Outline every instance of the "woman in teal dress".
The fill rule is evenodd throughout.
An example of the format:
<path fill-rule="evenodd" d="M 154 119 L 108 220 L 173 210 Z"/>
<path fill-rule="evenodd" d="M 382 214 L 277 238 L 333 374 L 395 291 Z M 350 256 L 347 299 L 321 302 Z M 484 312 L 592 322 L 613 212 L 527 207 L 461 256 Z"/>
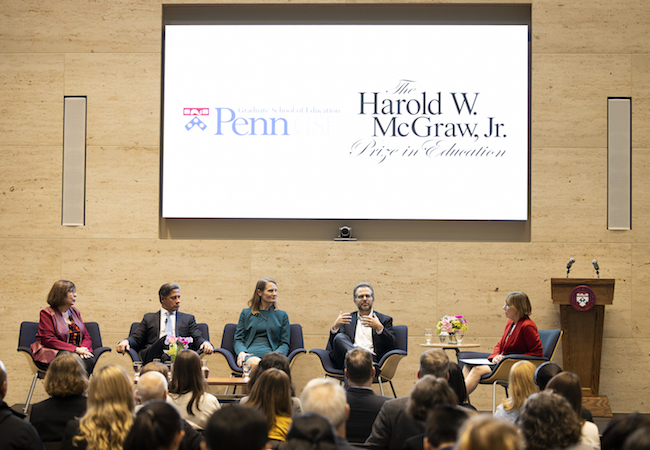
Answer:
<path fill-rule="evenodd" d="M 248 303 L 250 307 L 242 310 L 236 330 L 235 335 L 234 349 L 237 356 L 237 363 L 240 368 L 246 360 L 253 366 L 257 364 L 262 356 L 272 351 L 278 351 L 288 356 L 289 351 L 290 337 L 290 326 L 287 313 L 277 309 L 277 284 L 272 278 L 263 278 L 258 281 L 252 297 Z"/>

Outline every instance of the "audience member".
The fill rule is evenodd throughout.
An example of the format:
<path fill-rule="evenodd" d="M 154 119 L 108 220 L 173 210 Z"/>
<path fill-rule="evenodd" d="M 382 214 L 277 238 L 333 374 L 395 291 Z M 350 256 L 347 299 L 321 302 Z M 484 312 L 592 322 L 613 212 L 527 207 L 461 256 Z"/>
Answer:
<path fill-rule="evenodd" d="M 396 347 L 396 336 L 392 328 L 392 317 L 374 311 L 374 290 L 369 283 L 358 283 L 353 290 L 353 300 L 358 310 L 351 313 L 340 312 L 330 330 L 329 344 L 331 349 L 330 357 L 335 368 L 343 369 L 345 356 L 349 350 L 358 347 L 364 348 L 372 353 L 375 364 L 389 351 Z"/>
<path fill-rule="evenodd" d="M 582 388 L 578 377 L 575 373 L 569 372 L 561 372 L 552 378 L 547 384 L 546 389 L 561 395 L 566 398 L 576 414 L 581 424 L 581 442 L 588 445 L 597 450 L 601 447 L 599 431 L 598 427 L 594 423 L 584 420 L 581 415 L 582 409 Z"/>
<path fill-rule="evenodd" d="M 140 371 L 140 375 L 144 374 L 151 371 L 155 371 L 161 373 L 165 378 L 165 379 L 169 380 L 170 371 L 167 365 L 160 362 L 156 362 L 152 361 L 152 362 L 145 364 Z"/>
<path fill-rule="evenodd" d="M 123 450 L 178 450 L 181 441 L 184 435 L 181 418 L 175 407 L 161 400 L 154 400 L 146 403 L 137 413 L 131 429 L 124 442 Z"/>
<path fill-rule="evenodd" d="M 263 413 L 254 408 L 245 408 L 236 404 L 226 406 L 215 412 L 209 420 L 204 431 L 205 442 L 201 445 L 203 450 L 256 450 L 271 449 L 267 444 L 268 438 L 268 425 Z"/>
<path fill-rule="evenodd" d="M 646 450 L 650 449 L 650 427 L 645 427 L 641 428 L 636 431 L 626 439 L 622 450 Z"/>
<path fill-rule="evenodd" d="M 274 351 L 263 356 L 259 362 L 258 366 L 254 367 L 251 373 L 250 379 L 247 385 L 249 392 L 250 392 L 261 373 L 270 368 L 275 368 L 283 371 L 288 375 L 291 385 L 291 397 L 292 414 L 294 418 L 302 413 L 302 406 L 299 398 L 295 397 L 295 389 L 291 380 L 290 360 L 285 355 L 280 352 Z M 250 399 L 246 396 L 240 400 L 240 404 L 244 404 Z"/>
<path fill-rule="evenodd" d="M 372 431 L 365 444 L 368 448 L 378 449 L 401 450 L 406 440 L 411 437 L 424 433 L 424 426 L 423 422 L 413 420 L 406 412 L 409 397 L 402 397 L 397 399 L 386 401 L 383 405 L 372 427 Z M 418 379 L 427 375 L 432 375 L 439 378 L 447 378 L 449 374 L 449 360 L 444 351 L 435 349 L 424 352 L 420 357 L 420 364 L 417 374 Z"/>
<path fill-rule="evenodd" d="M 46 374 L 44 382 L 44 387 L 50 398 L 33 405 L 30 414 L 30 421 L 34 426 L 43 442 L 61 442 L 67 422 L 83 415 L 86 411 L 87 404 L 86 391 L 88 387 L 88 378 L 85 367 L 81 359 L 77 354 L 63 351 L 52 361 Z"/>
<path fill-rule="evenodd" d="M 428 414 L 425 429 L 425 436 L 423 442 L 424 450 L 451 450 L 457 442 L 461 428 L 469 418 L 467 410 L 455 405 L 436 405 Z M 416 448 L 420 447 L 411 447 L 405 446 L 405 449 Z M 407 441 L 407 446 L 412 438 Z"/>
<path fill-rule="evenodd" d="M 536 384 L 539 388 L 540 391 L 545 390 L 548 382 L 556 375 L 563 371 L 559 365 L 550 361 L 542 364 L 536 369 L 534 379 Z M 583 406 L 581 408 L 581 418 L 594 423 L 592 413 L 588 409 Z"/>
<path fill-rule="evenodd" d="M 271 448 L 277 448 L 281 442 L 285 441 L 292 420 L 291 397 L 291 391 L 289 378 L 286 373 L 278 369 L 271 368 L 264 371 L 257 380 L 249 396 L 249 401 L 244 405 L 259 409 L 265 416 L 269 429 L 268 438 L 271 442 Z"/>
<path fill-rule="evenodd" d="M 469 409 L 476 410 L 468 401 L 467 391 L 464 379 L 461 368 L 456 362 L 450 361 L 449 366 L 449 375 L 448 382 L 450 387 L 454 392 L 457 396 L 459 405 Z"/>
<path fill-rule="evenodd" d="M 540 391 L 544 391 L 548 382 L 556 375 L 564 370 L 557 364 L 551 361 L 549 361 L 542 364 L 535 370 L 534 379 L 535 384 L 537 385 Z"/>
<path fill-rule="evenodd" d="M 213 350 L 211 343 L 204 338 L 197 324 L 193 315 L 183 313 L 179 311 L 180 303 L 180 287 L 176 284 L 168 283 L 161 286 L 159 293 L 159 300 L 162 308 L 157 312 L 145 314 L 141 322 L 131 335 L 117 344 L 116 351 L 125 354 L 131 347 L 138 353 L 143 364 L 147 364 L 157 358 L 164 361 L 170 358 L 164 351 L 166 336 L 185 337 L 192 337 L 193 341 L 190 345 L 190 348 L 197 351 L 202 350 L 207 354 L 211 354 Z"/>
<path fill-rule="evenodd" d="M 519 417 L 518 424 L 522 431 L 526 442 L 526 450 L 567 449 L 586 450 L 591 448 L 590 446 L 580 443 L 581 429 L 580 423 L 577 415 L 567 400 L 561 395 L 547 391 L 531 395 L 526 401 Z"/>
<path fill-rule="evenodd" d="M 355 348 L 347 353 L 345 359 L 345 376 L 347 380 L 346 396 L 350 411 L 346 424 L 346 437 L 350 442 L 363 443 L 369 436 L 374 422 L 383 404 L 391 398 L 384 396 L 376 395 L 372 388 L 372 382 L 375 375 L 373 364 L 372 354 L 367 350 L 362 348 Z"/>
<path fill-rule="evenodd" d="M 40 311 L 40 315 L 38 331 L 35 342 L 31 344 L 32 356 L 35 363 L 40 369 L 46 369 L 60 351 L 68 351 L 77 353 L 83 360 L 87 373 L 91 375 L 97 359 L 92 352 L 92 340 L 90 335 L 87 331 L 79 310 L 74 307 L 77 297 L 75 284 L 70 281 L 58 280 L 52 287 L 46 300 L 50 306 Z"/>
<path fill-rule="evenodd" d="M 314 413 L 308 413 L 294 419 L 286 440 L 282 450 L 337 450 L 336 439 L 336 434 L 330 421 L 321 415 Z"/>
<path fill-rule="evenodd" d="M 519 430 L 514 424 L 496 419 L 488 415 L 480 415 L 469 420 L 463 429 L 461 430 L 457 450 L 524 450 L 524 443 Z"/>
<path fill-rule="evenodd" d="M 100 450 L 120 450 L 133 422 L 134 399 L 131 381 L 124 368 L 114 365 L 101 367 L 91 378 L 88 393 L 87 410 L 80 420 L 70 420 L 66 427 L 61 448 L 63 450 L 83 450 L 87 449 Z"/>
<path fill-rule="evenodd" d="M 154 400 L 166 401 L 168 392 L 168 388 L 167 377 L 157 370 L 155 365 L 151 367 L 155 369 L 141 374 L 140 378 L 136 387 L 135 397 L 141 404 L 136 406 L 136 413 L 142 408 L 145 403 Z M 180 450 L 199 450 L 202 438 L 200 434 L 185 420 L 181 418 L 182 428 L 184 431 L 184 435 L 180 443 Z M 165 370 L 166 372 L 166 367 L 161 364 Z"/>
<path fill-rule="evenodd" d="M 457 405 L 458 400 L 455 394 L 449 386 L 447 381 L 443 378 L 437 378 L 432 375 L 426 375 L 417 382 L 412 391 L 407 406 L 407 414 L 414 420 L 424 423 L 427 418 L 428 412 L 437 405 Z M 425 433 L 421 433 L 406 440 L 404 447 L 405 448 L 422 450 Z"/>
<path fill-rule="evenodd" d="M 315 413 L 324 417 L 330 421 L 333 426 L 336 433 L 336 445 L 339 450 L 346 450 L 355 448 L 349 444 L 346 438 L 346 423 L 349 413 L 349 407 L 346 401 L 346 395 L 344 390 L 338 383 L 331 379 L 318 378 L 310 380 L 303 390 L 301 396 L 303 406 L 305 413 Z"/>
<path fill-rule="evenodd" d="M 234 338 L 234 350 L 237 357 L 237 366 L 242 367 L 245 361 L 255 367 L 264 355 L 275 350 L 288 356 L 290 345 L 290 325 L 287 313 L 278 309 L 277 302 L 277 284 L 272 278 L 261 278 L 257 283 L 252 298 L 248 301 L 249 308 L 242 309 L 237 326 Z"/>
<path fill-rule="evenodd" d="M 535 366 L 529 361 L 519 361 L 512 366 L 509 375 L 508 389 L 510 393 L 509 397 L 503 400 L 494 413 L 494 417 L 498 419 L 514 423 L 520 414 L 520 411 L 527 398 L 532 394 L 538 391 L 537 387 L 534 382 L 534 378 Z"/>
<path fill-rule="evenodd" d="M 646 415 L 642 415 L 636 412 L 623 416 L 618 416 L 613 418 L 608 424 L 602 434 L 601 444 L 602 450 L 622 450 L 626 439 L 638 429 L 645 427 L 650 427 L 650 417 Z"/>
<path fill-rule="evenodd" d="M 169 388 L 168 402 L 174 405 L 178 410 L 182 418 L 186 420 L 196 429 L 204 429 L 208 419 L 220 406 L 216 397 L 208 392 L 208 385 L 201 371 L 201 361 L 199 356 L 194 350 L 184 350 L 177 355 L 173 367 L 173 376 Z"/>
<path fill-rule="evenodd" d="M 33 425 L 24 420 L 24 416 L 12 410 L 4 400 L 7 393 L 7 388 L 8 384 L 7 377 L 7 373 L 4 364 L 0 360 L 0 449 L 5 450 L 43 450 L 43 445 L 36 430 Z"/>

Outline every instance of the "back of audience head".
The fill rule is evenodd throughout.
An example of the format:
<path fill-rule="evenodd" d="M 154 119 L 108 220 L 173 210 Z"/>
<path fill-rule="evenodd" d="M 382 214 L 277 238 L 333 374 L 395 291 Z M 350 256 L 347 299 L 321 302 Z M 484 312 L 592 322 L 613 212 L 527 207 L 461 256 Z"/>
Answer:
<path fill-rule="evenodd" d="M 291 379 L 290 362 L 286 355 L 285 355 L 280 352 L 275 351 L 268 353 L 261 358 L 258 365 L 253 368 L 248 385 L 249 391 L 250 391 L 261 374 L 266 370 L 272 368 L 278 369 L 284 372 L 288 375 L 291 385 L 292 397 L 295 392 Z"/>
<path fill-rule="evenodd" d="M 546 385 L 546 390 L 551 390 L 567 399 L 567 400 L 579 418 L 581 418 L 582 404 L 582 388 L 578 377 L 575 373 L 569 372 L 561 372 L 553 377 Z"/>
<path fill-rule="evenodd" d="M 525 438 L 528 450 L 537 450 L 555 448 L 566 448 L 579 442 L 581 435 L 581 425 L 578 417 L 568 401 L 561 395 L 546 391 L 529 397 L 525 404 L 517 422 L 521 429 Z"/>
<path fill-rule="evenodd" d="M 207 383 L 201 371 L 201 361 L 199 356 L 194 350 L 182 350 L 176 357 L 173 368 L 173 377 L 169 387 L 169 392 L 175 394 L 185 394 L 191 392 L 192 396 L 187 405 L 187 412 L 192 415 L 194 414 L 192 410 L 194 405 L 198 405 L 201 397 L 207 390 Z"/>
<path fill-rule="evenodd" d="M 506 410 L 518 410 L 522 407 L 526 400 L 531 394 L 536 393 L 538 389 L 534 382 L 534 378 L 535 366 L 529 361 L 519 361 L 512 366 L 509 376 L 509 387 L 510 394 L 508 398 L 504 400 L 502 404 Z"/>
<path fill-rule="evenodd" d="M 443 350 L 433 349 L 425 352 L 421 355 L 418 373 L 418 377 L 422 377 L 426 375 L 432 375 L 439 378 L 448 378 L 449 372 L 449 358 Z"/>
<path fill-rule="evenodd" d="M 89 383 L 87 373 L 84 365 L 81 359 L 77 354 L 70 352 L 60 352 L 50 364 L 45 377 L 44 386 L 47 393 L 52 397 L 62 397 L 83 395 L 86 391 Z"/>
<path fill-rule="evenodd" d="M 354 348 L 347 353 L 345 357 L 345 372 L 346 376 L 350 382 L 356 385 L 363 385 L 372 381 L 374 371 L 372 355 L 368 350 L 361 348 Z"/>
<path fill-rule="evenodd" d="M 114 365 L 109 365 L 96 370 L 90 381 L 87 402 L 88 406 L 85 414 L 80 420 L 79 429 L 81 438 L 86 440 L 88 448 L 112 448 L 121 447 L 132 425 L 135 402 L 130 378 L 123 367 Z M 73 443 L 79 438 L 75 437 Z"/>
<path fill-rule="evenodd" d="M 249 395 L 249 400 L 245 405 L 257 407 L 264 414 L 270 429 L 275 423 L 275 416 L 292 417 L 291 398 L 291 389 L 288 375 L 283 371 L 275 368 L 271 368 L 262 372 Z"/>
<path fill-rule="evenodd" d="M 535 383 L 538 387 L 540 391 L 545 390 L 548 382 L 556 375 L 561 372 L 562 372 L 562 368 L 557 364 L 553 362 L 549 361 L 542 364 L 535 370 L 534 379 Z"/>
<path fill-rule="evenodd" d="M 625 441 L 623 448 L 623 450 L 646 450 L 650 449 L 650 427 L 646 426 L 639 429 L 632 433 Z"/>
<path fill-rule="evenodd" d="M 300 399 L 305 413 L 316 413 L 328 419 L 337 431 L 345 428 L 345 423 L 347 419 L 349 408 L 345 391 L 338 383 L 331 379 L 316 378 L 309 381 L 303 390 Z"/>
<path fill-rule="evenodd" d="M 140 371 L 140 375 L 144 374 L 151 371 L 156 371 L 162 374 L 165 378 L 169 379 L 169 370 L 167 366 L 161 362 L 153 362 L 153 361 L 144 365 Z"/>
<path fill-rule="evenodd" d="M 165 400 L 168 386 L 166 377 L 157 371 L 150 371 L 140 376 L 136 389 L 136 397 L 141 403 L 145 403 L 151 400 Z"/>
<path fill-rule="evenodd" d="M 519 430 L 516 426 L 511 423 L 499 420 L 487 415 L 480 415 L 469 420 L 461 431 L 459 441 L 456 450 L 524 450 L 524 443 Z"/>
<path fill-rule="evenodd" d="M 413 389 L 408 400 L 407 409 L 407 413 L 416 420 L 423 421 L 426 419 L 428 411 L 436 405 L 446 404 L 449 405 L 456 405 L 458 401 L 456 396 L 449 386 L 448 382 L 443 378 L 437 378 L 432 375 L 426 375 L 418 380 Z"/>
<path fill-rule="evenodd" d="M 335 432 L 331 422 L 321 415 L 314 413 L 307 413 L 294 419 L 291 427 L 287 436 L 286 444 L 283 448 L 287 450 L 337 450 Z"/>
<path fill-rule="evenodd" d="M 435 406 L 429 411 L 425 425 L 424 450 L 435 450 L 441 447 L 454 445 L 458 439 L 459 432 L 469 417 L 466 411 L 456 405 L 441 404 Z"/>
<path fill-rule="evenodd" d="M 184 434 L 180 416 L 175 407 L 161 400 L 154 400 L 146 403 L 138 412 L 135 418 L 131 429 L 124 442 L 123 450 L 177 450 Z"/>
<path fill-rule="evenodd" d="M 451 361 L 449 363 L 449 375 L 448 382 L 450 387 L 454 392 L 458 398 L 458 404 L 463 405 L 467 400 L 467 391 L 461 367 L 455 362 Z"/>
<path fill-rule="evenodd" d="M 638 429 L 646 427 L 650 427 L 650 417 L 635 412 L 624 416 L 614 417 L 608 424 L 602 434 L 602 450 L 621 450 L 627 438 L 633 434 Z"/>
<path fill-rule="evenodd" d="M 5 367 L 2 361 L 0 361 L 0 400 L 4 398 L 7 392 L 7 375 Z"/>
<path fill-rule="evenodd" d="M 233 403 L 217 410 L 210 418 L 204 431 L 205 441 L 201 443 L 202 450 L 261 450 L 267 448 L 268 434 L 268 424 L 263 414 L 255 408 L 247 408 Z"/>

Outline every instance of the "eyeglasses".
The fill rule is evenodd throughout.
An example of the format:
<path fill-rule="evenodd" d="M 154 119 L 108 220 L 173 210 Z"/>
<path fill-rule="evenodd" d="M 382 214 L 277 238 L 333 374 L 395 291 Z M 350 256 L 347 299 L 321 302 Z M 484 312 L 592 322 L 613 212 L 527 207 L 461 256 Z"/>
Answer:
<path fill-rule="evenodd" d="M 504 306 L 505 310 L 508 310 L 510 307 L 511 306 L 506 303 L 508 302 L 504 302 Z"/>
<path fill-rule="evenodd" d="M 367 298 L 369 299 L 373 298 L 373 295 L 371 294 L 362 294 L 355 297 L 358 299 L 363 299 Z"/>

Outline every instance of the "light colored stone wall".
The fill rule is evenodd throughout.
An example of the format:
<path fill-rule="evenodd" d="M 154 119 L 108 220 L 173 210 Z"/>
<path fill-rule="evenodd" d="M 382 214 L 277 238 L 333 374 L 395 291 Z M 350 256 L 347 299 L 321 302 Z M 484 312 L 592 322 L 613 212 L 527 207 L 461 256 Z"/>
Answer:
<path fill-rule="evenodd" d="M 423 331 L 445 313 L 463 313 L 470 321 L 469 339 L 489 350 L 501 335 L 504 323 L 501 307 L 506 292 L 524 289 L 533 300 L 533 318 L 542 329 L 559 327 L 559 309 L 550 302 L 550 277 L 564 277 L 564 264 L 571 255 L 577 259 L 572 276 L 592 277 L 591 259 L 598 258 L 603 278 L 616 278 L 615 301 L 606 311 L 601 387 L 615 412 L 650 411 L 650 303 L 650 196 L 646 181 L 650 176 L 650 5 L 647 0 L 532 0 L 532 237 L 529 243 L 444 242 L 332 242 L 240 240 L 159 240 L 159 161 L 162 0 L 58 0 L 3 0 L 0 16 L 0 278 L 3 300 L 0 304 L 0 358 L 9 369 L 8 404 L 24 402 L 31 378 L 24 358 L 15 351 L 20 322 L 36 319 L 54 280 L 71 279 L 78 285 L 78 305 L 86 321 L 99 321 L 105 344 L 112 346 L 127 333 L 130 323 L 158 307 L 156 292 L 162 283 L 173 280 L 182 286 L 182 309 L 209 324 L 213 342 L 218 345 L 223 324 L 236 321 L 258 278 L 269 275 L 279 281 L 280 303 L 294 323 L 303 324 L 306 349 L 325 346 L 328 328 L 340 310 L 352 310 L 351 287 L 362 279 L 375 284 L 377 310 L 392 315 L 396 323 L 410 326 L 409 355 L 399 367 L 395 385 L 398 395 L 407 395 L 415 379 Z M 633 97 L 633 231 L 607 231 L 606 99 L 615 96 Z M 85 227 L 71 228 L 60 226 L 63 96 L 84 95 L 88 97 L 87 203 Z M 293 371 L 298 390 L 320 373 L 316 356 L 300 356 Z M 480 387 L 471 399 L 480 409 L 489 410 L 492 395 L 488 387 Z M 215 355 L 207 358 L 214 374 L 228 374 L 224 360 Z M 101 358 L 99 364 L 127 364 L 127 358 L 113 352 Z M 47 397 L 39 381 L 34 402 Z"/>

